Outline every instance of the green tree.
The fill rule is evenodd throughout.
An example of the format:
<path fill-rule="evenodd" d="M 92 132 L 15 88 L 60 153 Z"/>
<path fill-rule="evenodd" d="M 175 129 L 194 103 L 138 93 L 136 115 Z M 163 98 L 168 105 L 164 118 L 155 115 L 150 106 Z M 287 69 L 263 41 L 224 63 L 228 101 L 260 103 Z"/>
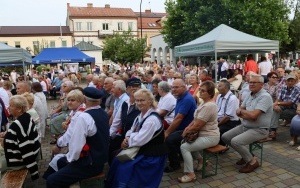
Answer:
<path fill-rule="evenodd" d="M 288 24 L 289 6 L 291 5 L 283 0 L 266 0 L 262 1 L 258 0 L 213 0 L 215 1 L 193 0 L 170 0 L 166 2 L 166 11 L 168 14 L 168 18 L 164 23 L 162 34 L 164 34 L 164 38 L 171 48 L 175 46 L 183 44 L 203 35 L 219 25 L 224 24 L 246 33 L 264 38 L 288 42 L 290 41 L 288 33 Z"/>
<path fill-rule="evenodd" d="M 134 63 L 140 61 L 146 52 L 149 51 L 149 47 L 146 46 L 146 37 L 144 38 L 136 38 L 132 35 L 131 31 L 125 31 L 122 33 L 117 33 L 112 37 L 108 37 L 103 41 L 104 45 L 103 54 L 103 58 L 106 58 L 111 60 L 115 62 L 119 62 L 123 64 L 130 62 L 130 63 Z"/>

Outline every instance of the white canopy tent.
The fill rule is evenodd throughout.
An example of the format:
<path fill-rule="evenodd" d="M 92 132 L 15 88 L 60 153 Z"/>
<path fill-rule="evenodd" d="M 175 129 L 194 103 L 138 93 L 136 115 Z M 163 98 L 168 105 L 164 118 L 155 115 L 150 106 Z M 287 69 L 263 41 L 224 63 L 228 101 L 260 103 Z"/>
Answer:
<path fill-rule="evenodd" d="M 269 53 L 272 51 L 279 52 L 279 41 L 265 39 L 248 34 L 239 31 L 228 26 L 224 24 L 222 24 L 217 27 L 208 33 L 194 40 L 182 45 L 175 47 L 175 57 L 206 56 L 215 56 L 215 63 L 217 60 L 217 56 L 241 54 L 265 53 Z M 217 72 L 217 63 L 215 69 Z"/>
<path fill-rule="evenodd" d="M 224 55 L 245 54 L 264 52 L 266 53 L 272 51 L 279 52 L 279 41 L 270 40 L 261 38 L 241 32 L 226 25 L 222 24 L 217 27 L 208 33 L 192 41 L 182 45 L 175 47 L 175 57 L 194 56 L 213 56 L 216 54 L 220 56 Z"/>
<path fill-rule="evenodd" d="M 30 64 L 32 61 L 31 54 L 27 51 L 21 48 L 17 48 L 9 46 L 3 43 L 0 43 L 0 66 L 23 66 L 24 73 L 25 75 L 25 64 Z"/>

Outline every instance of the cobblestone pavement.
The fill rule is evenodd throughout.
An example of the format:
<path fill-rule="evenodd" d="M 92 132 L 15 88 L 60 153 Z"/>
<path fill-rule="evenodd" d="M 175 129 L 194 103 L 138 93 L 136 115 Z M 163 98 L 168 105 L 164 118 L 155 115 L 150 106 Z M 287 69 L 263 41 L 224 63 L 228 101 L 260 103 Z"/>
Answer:
<path fill-rule="evenodd" d="M 197 174 L 197 181 L 191 183 L 181 184 L 183 183 L 178 183 L 177 178 L 183 175 L 183 169 L 177 171 L 172 173 L 165 173 L 160 185 L 161 188 L 176 188 L 193 187 L 202 188 L 221 187 L 225 188 L 238 187 L 252 188 L 267 187 L 267 188 L 276 187 L 280 188 L 283 187 L 300 188 L 300 151 L 295 150 L 298 145 L 292 147 L 288 145 L 287 140 L 289 140 L 289 127 L 280 127 L 278 131 L 278 137 L 276 141 L 271 141 L 264 144 L 263 163 L 262 167 L 260 167 L 253 172 L 248 174 L 243 174 L 238 172 L 238 167 L 234 164 L 239 159 L 239 155 L 231 149 L 224 154 L 219 156 L 219 162 L 218 175 L 202 179 L 199 171 Z M 42 141 L 42 147 L 43 159 L 39 161 L 39 170 L 41 176 L 47 168 L 51 157 L 51 145 L 49 144 L 51 140 L 49 129 L 46 127 L 46 136 Z M 25 183 L 24 188 L 45 187 L 45 180 L 41 178 L 33 183 L 28 175 Z M 53 105 L 55 101 L 48 101 L 48 108 Z M 256 156 L 259 156 L 259 153 L 255 152 Z M 107 172 L 107 167 L 104 171 Z"/>

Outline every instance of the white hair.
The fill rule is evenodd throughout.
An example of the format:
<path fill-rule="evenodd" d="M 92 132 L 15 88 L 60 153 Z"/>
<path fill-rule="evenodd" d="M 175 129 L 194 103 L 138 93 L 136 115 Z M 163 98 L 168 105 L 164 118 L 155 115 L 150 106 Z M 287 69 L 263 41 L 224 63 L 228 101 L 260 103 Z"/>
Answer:
<path fill-rule="evenodd" d="M 126 90 L 126 85 L 124 81 L 122 80 L 117 80 L 113 82 L 113 84 L 117 89 L 118 87 L 121 91 L 125 92 Z"/>

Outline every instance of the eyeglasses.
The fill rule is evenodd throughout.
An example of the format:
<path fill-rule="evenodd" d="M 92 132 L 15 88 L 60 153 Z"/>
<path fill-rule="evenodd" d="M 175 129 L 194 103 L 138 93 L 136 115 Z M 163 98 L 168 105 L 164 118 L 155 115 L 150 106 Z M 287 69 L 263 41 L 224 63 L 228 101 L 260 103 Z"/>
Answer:
<path fill-rule="evenodd" d="M 273 77 L 273 76 L 270 78 L 277 79 L 279 78 L 277 77 Z"/>
<path fill-rule="evenodd" d="M 145 102 L 147 100 L 145 99 L 136 99 L 135 101 L 136 103 L 141 102 Z"/>
<path fill-rule="evenodd" d="M 250 86 L 252 84 L 262 83 L 263 82 L 249 82 Z"/>
<path fill-rule="evenodd" d="M 181 87 L 184 87 L 182 86 L 174 86 L 170 87 L 173 89 L 177 89 Z"/>
<path fill-rule="evenodd" d="M 200 94 L 201 93 L 203 93 L 207 92 L 207 91 L 203 89 L 199 89 Z"/>

